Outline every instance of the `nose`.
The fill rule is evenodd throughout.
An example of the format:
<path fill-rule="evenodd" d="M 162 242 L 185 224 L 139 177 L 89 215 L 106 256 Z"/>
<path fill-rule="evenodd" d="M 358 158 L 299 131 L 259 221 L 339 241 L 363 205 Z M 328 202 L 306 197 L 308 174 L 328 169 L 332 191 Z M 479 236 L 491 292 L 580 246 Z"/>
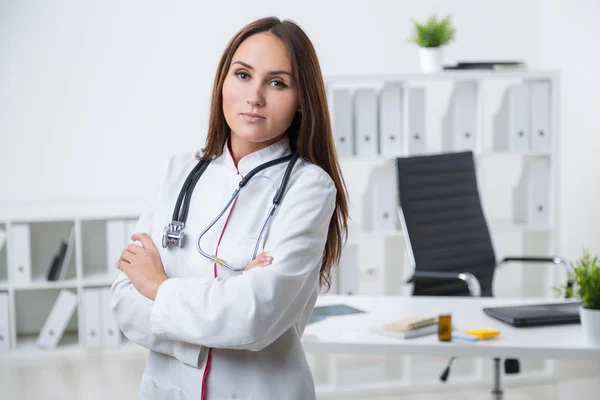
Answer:
<path fill-rule="evenodd" d="M 264 106 L 265 102 L 265 98 L 261 87 L 257 85 L 252 88 L 247 95 L 247 98 L 246 103 L 252 107 L 260 107 Z"/>

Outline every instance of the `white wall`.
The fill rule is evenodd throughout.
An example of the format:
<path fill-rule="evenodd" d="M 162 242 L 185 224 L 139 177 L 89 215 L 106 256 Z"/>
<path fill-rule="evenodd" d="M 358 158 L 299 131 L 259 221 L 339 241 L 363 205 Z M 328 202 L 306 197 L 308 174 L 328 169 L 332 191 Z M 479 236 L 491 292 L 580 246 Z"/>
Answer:
<path fill-rule="evenodd" d="M 540 0 L 540 64 L 552 68 L 560 69 L 562 76 L 562 115 L 559 153 L 561 165 L 560 174 L 561 183 L 560 204 L 560 214 L 561 228 L 560 237 L 561 251 L 568 259 L 573 260 L 581 255 L 584 246 L 596 253 L 600 253 L 600 183 L 600 117 L 598 96 L 600 92 L 600 55 L 597 50 L 596 38 L 600 37 L 600 26 L 598 22 L 600 15 L 600 3 L 595 0 L 576 0 L 572 1 L 550 0 Z"/>
<path fill-rule="evenodd" d="M 0 202 L 83 201 L 144 197 L 164 158 L 172 153 L 200 148 L 204 141 L 209 97 L 218 58 L 230 37 L 245 24 L 261 16 L 273 15 L 296 20 L 314 41 L 325 74 L 418 71 L 417 49 L 407 42 L 411 29 L 410 18 L 422 20 L 432 13 L 452 14 L 458 30 L 457 41 L 447 49 L 446 60 L 507 58 L 524 60 L 534 68 L 539 65 L 539 6 L 537 1 L 502 0 L 406 1 L 301 1 L 262 0 L 251 2 L 206 2 L 110 1 L 63 1 L 2 0 L 0 7 Z"/>

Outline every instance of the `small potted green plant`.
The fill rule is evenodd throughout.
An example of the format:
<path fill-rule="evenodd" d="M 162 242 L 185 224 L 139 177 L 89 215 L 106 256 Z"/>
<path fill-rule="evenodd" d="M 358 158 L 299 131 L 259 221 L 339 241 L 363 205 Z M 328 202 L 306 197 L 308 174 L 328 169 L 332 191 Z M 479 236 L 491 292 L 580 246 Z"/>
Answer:
<path fill-rule="evenodd" d="M 442 70 L 443 52 L 443 47 L 455 39 L 456 31 L 449 15 L 439 21 L 436 15 L 432 15 L 426 22 L 420 23 L 413 20 L 414 30 L 413 37 L 409 40 L 419 46 L 419 54 L 422 71 L 427 73 L 438 72 Z"/>
<path fill-rule="evenodd" d="M 597 255 L 593 255 L 585 248 L 582 257 L 574 263 L 568 273 L 570 284 L 557 288 L 558 293 L 567 297 L 574 297 L 581 301 L 580 316 L 583 332 L 588 342 L 600 347 L 600 259 Z"/>

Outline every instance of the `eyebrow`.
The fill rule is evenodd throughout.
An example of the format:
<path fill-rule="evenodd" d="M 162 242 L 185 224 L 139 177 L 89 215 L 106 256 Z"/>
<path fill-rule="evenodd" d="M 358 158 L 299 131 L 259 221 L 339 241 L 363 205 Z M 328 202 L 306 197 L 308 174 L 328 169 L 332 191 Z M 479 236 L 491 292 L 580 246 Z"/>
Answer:
<path fill-rule="evenodd" d="M 270 70 L 269 75 L 277 75 L 284 74 L 288 75 L 293 78 L 293 76 L 290 72 L 283 70 L 277 70 L 275 71 L 271 71 Z M 242 61 L 236 61 L 232 64 L 239 64 L 250 70 L 254 70 L 254 68 L 248 64 Z"/>

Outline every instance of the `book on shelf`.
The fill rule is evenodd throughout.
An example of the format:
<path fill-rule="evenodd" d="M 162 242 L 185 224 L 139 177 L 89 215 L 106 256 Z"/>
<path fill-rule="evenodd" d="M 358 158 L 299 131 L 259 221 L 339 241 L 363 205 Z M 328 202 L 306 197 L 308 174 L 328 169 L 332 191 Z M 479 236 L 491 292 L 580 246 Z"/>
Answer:
<path fill-rule="evenodd" d="M 449 65 L 443 66 L 444 70 L 495 70 L 493 71 L 502 70 L 527 69 L 527 67 L 525 63 L 521 61 L 514 61 L 479 61 L 459 62 L 455 65 Z"/>
<path fill-rule="evenodd" d="M 47 275 L 47 280 L 52 281 L 61 280 L 65 279 L 68 268 L 71 258 L 74 246 L 74 228 L 73 226 L 70 232 L 68 241 L 61 240 L 59 247 L 58 253 L 54 256 L 51 264 L 48 270 Z"/>
<path fill-rule="evenodd" d="M 66 276 L 72 255 L 74 249 L 75 243 L 74 244 L 75 238 L 75 230 L 73 225 L 70 232 L 66 250 L 66 254 L 64 256 L 59 275 L 58 280 L 64 280 Z"/>

